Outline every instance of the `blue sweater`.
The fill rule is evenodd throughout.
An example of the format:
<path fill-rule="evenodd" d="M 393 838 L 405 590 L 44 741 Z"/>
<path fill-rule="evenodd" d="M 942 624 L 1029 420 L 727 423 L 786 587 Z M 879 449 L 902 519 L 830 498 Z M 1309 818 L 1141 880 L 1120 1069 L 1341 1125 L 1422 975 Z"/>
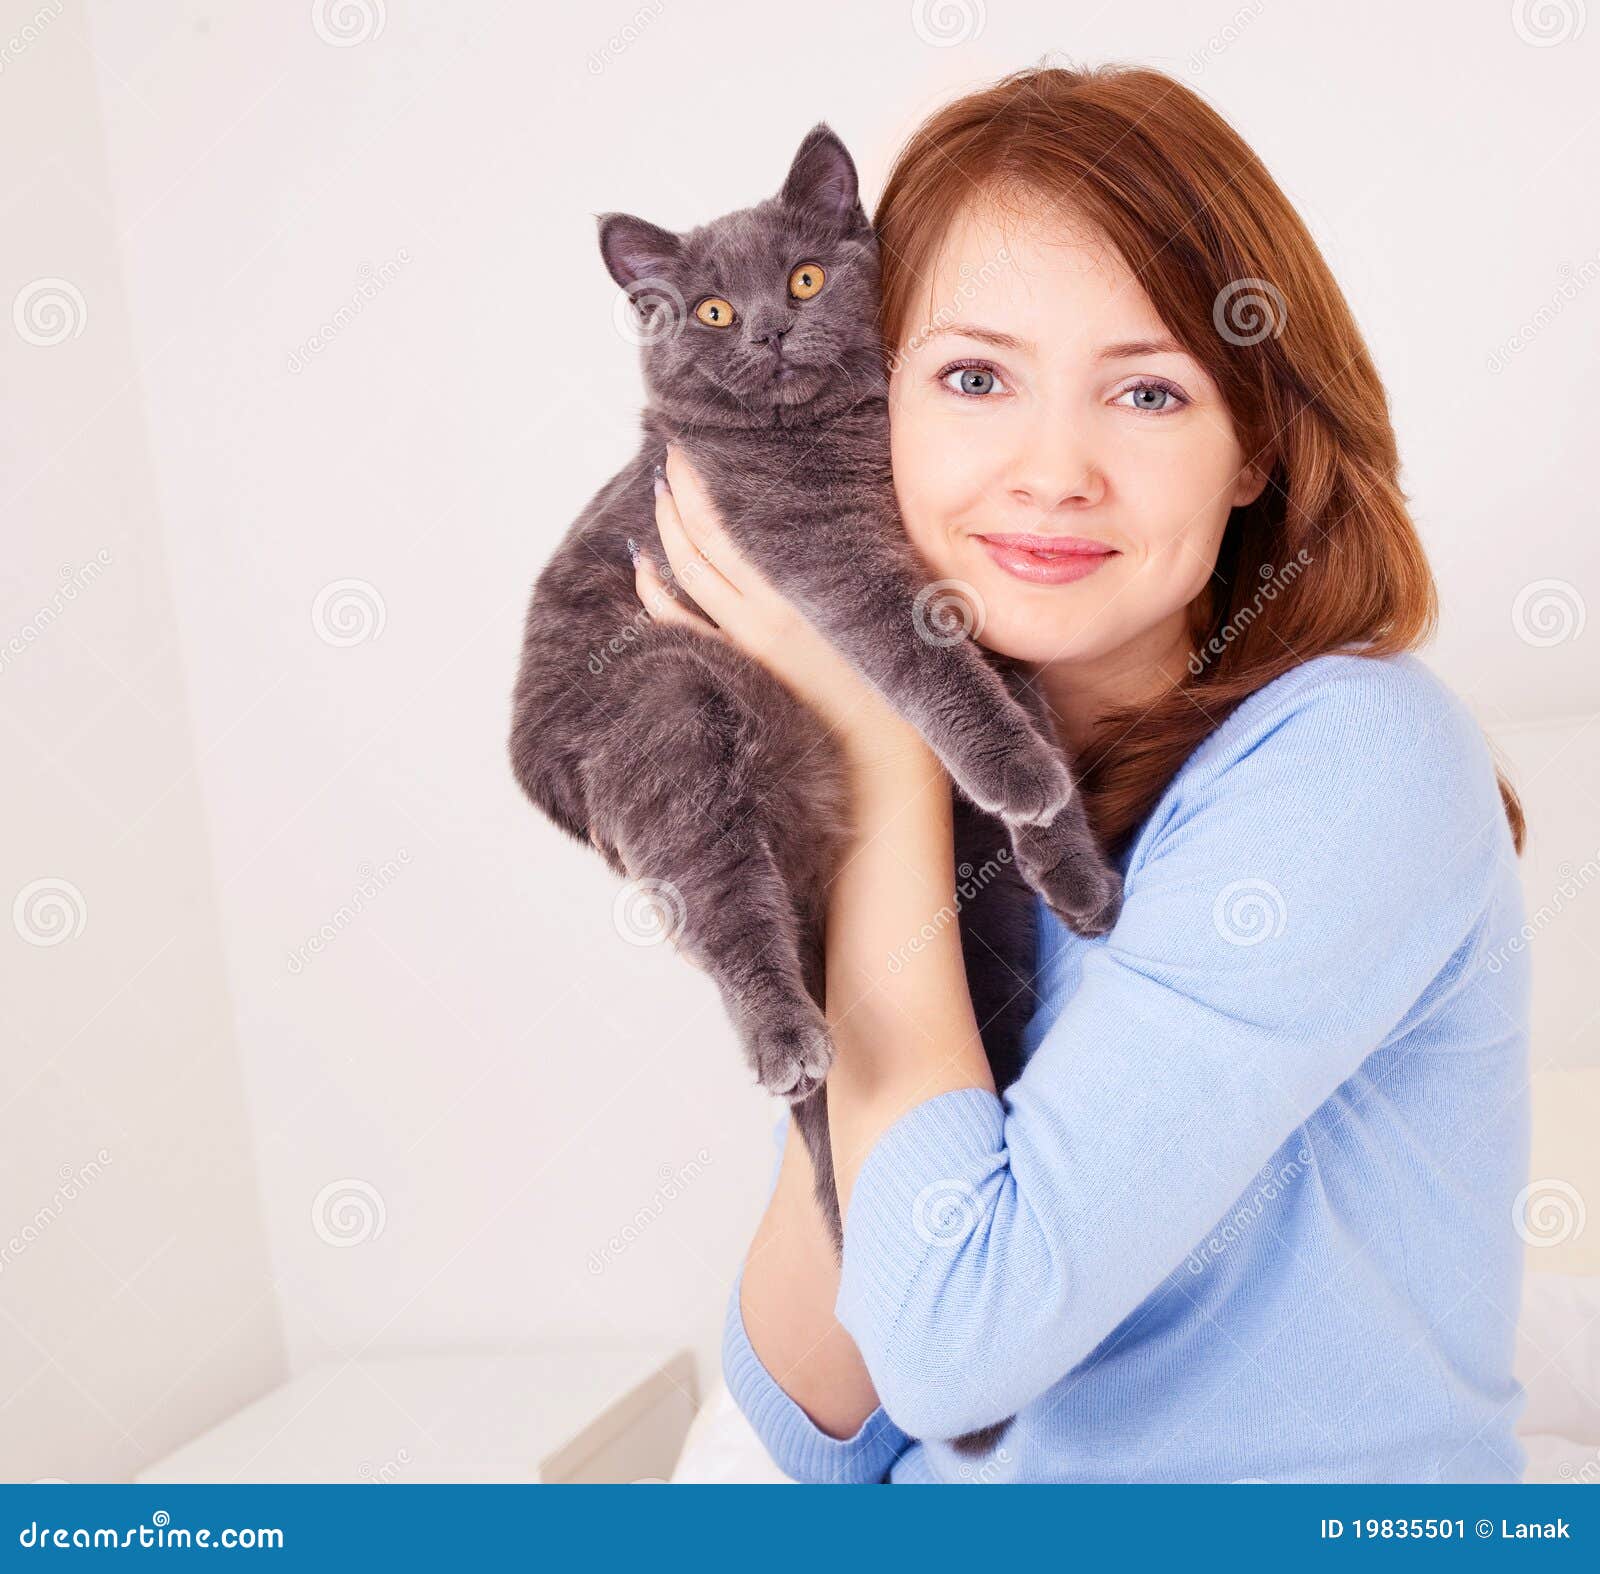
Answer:
<path fill-rule="evenodd" d="M 1513 1428 L 1524 1398 L 1511 1373 L 1523 1246 L 1513 1208 L 1527 1173 L 1528 976 L 1519 875 L 1488 746 L 1470 711 L 1418 658 L 1338 654 L 1309 660 L 1251 696 L 1190 755 L 1126 850 L 1124 911 L 1110 935 L 1085 941 L 1041 907 L 1040 1006 L 1026 1036 L 1026 1069 L 1009 1090 L 955 1089 L 920 1103 L 883 1133 L 864 1161 L 849 1204 L 836 1316 L 856 1341 L 882 1403 L 848 1440 L 824 1434 L 764 1368 L 748 1341 L 735 1280 L 726 1315 L 722 1365 L 731 1392 L 783 1472 L 808 1482 L 1516 1481 L 1525 1459 Z M 987 1458 L 966 1458 L 942 1441 L 1016 1414 L 1018 1419 Z"/>

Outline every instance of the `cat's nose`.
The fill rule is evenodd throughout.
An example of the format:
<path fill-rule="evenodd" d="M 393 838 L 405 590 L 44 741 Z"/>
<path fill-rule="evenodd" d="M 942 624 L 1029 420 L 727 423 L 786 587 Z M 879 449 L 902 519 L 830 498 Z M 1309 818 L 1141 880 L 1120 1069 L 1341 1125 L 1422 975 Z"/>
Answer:
<path fill-rule="evenodd" d="M 768 327 L 760 327 L 753 329 L 751 337 L 754 343 L 761 345 L 776 345 L 793 325 L 789 323 Z"/>

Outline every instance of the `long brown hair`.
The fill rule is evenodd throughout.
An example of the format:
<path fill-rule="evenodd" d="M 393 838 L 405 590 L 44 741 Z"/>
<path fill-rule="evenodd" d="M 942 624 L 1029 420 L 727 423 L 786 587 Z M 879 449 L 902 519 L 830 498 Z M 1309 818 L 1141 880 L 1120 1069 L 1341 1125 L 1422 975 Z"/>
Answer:
<path fill-rule="evenodd" d="M 1270 478 L 1258 501 L 1232 511 L 1211 580 L 1190 608 L 1194 651 L 1187 677 L 1151 707 L 1122 708 L 1101 718 L 1078 762 L 1086 809 L 1104 845 L 1120 850 L 1198 743 L 1249 695 L 1298 664 L 1334 649 L 1376 657 L 1419 647 L 1432 635 L 1439 611 L 1433 577 L 1398 480 L 1399 458 L 1384 391 L 1348 305 L 1296 210 L 1240 136 L 1188 86 L 1158 71 L 1113 65 L 1089 69 L 1033 68 L 1015 72 L 934 112 L 901 149 L 874 216 L 882 253 L 882 332 L 890 355 L 921 325 L 917 297 L 955 217 L 974 200 L 1037 202 L 1091 224 L 1115 245 L 1171 333 L 1218 383 L 1244 450 Z M 1516 851 L 1523 849 L 1525 822 L 1517 792 L 1496 768 Z"/>

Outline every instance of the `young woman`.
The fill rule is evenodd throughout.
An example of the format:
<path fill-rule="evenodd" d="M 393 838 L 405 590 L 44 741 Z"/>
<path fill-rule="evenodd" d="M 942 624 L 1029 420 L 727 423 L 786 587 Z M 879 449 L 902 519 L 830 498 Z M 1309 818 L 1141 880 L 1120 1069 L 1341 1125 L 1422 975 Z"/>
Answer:
<path fill-rule="evenodd" d="M 826 1006 L 839 1053 L 826 1085 L 846 1245 L 836 1266 L 791 1125 L 768 1208 L 729 1301 L 724 1368 L 734 1396 L 785 1473 L 809 1481 L 1516 1480 L 1522 1469 L 1511 1364 L 1522 1260 L 1512 1207 L 1526 1169 L 1526 952 L 1496 950 L 1520 925 L 1521 812 L 1468 709 L 1410 653 L 1432 630 L 1435 590 L 1402 493 L 1384 392 L 1347 307 L 1298 216 L 1239 137 L 1184 85 L 1150 70 L 1020 72 L 935 114 L 900 154 L 879 208 L 895 481 L 906 527 L 932 578 L 957 581 L 981 616 L 980 643 L 1033 664 L 1079 770 L 1093 823 L 1125 874 L 1125 908 L 1109 936 L 1084 941 L 1041 908 L 1040 1007 L 1020 1080 L 997 1091 L 981 1047 L 954 925 L 927 922 L 955 904 L 949 781 L 921 741 L 734 550 L 690 467 L 674 454 L 658 513 L 666 552 L 721 636 L 762 661 L 831 724 L 854 769 L 856 847 L 830 898 Z M 987 1460 L 958 1453 L 947 1440 L 1017 1416 Z M 642 560 L 640 597 L 661 606 L 662 577 Z"/>

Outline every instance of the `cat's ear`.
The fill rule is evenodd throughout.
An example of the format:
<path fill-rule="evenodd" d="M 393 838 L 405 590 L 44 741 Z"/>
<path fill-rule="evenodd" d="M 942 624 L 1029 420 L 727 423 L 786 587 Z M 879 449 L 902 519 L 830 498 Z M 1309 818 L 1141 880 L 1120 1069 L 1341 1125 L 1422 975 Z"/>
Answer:
<path fill-rule="evenodd" d="M 842 142 L 826 123 L 819 122 L 803 140 L 793 160 L 781 192 L 781 200 L 786 204 L 807 208 L 852 227 L 866 227 L 866 217 L 859 199 L 858 177 L 853 160 Z"/>
<path fill-rule="evenodd" d="M 608 271 L 618 285 L 628 291 L 641 282 L 670 276 L 681 257 L 681 238 L 675 234 L 631 215 L 615 212 L 598 215 L 600 249 Z"/>

